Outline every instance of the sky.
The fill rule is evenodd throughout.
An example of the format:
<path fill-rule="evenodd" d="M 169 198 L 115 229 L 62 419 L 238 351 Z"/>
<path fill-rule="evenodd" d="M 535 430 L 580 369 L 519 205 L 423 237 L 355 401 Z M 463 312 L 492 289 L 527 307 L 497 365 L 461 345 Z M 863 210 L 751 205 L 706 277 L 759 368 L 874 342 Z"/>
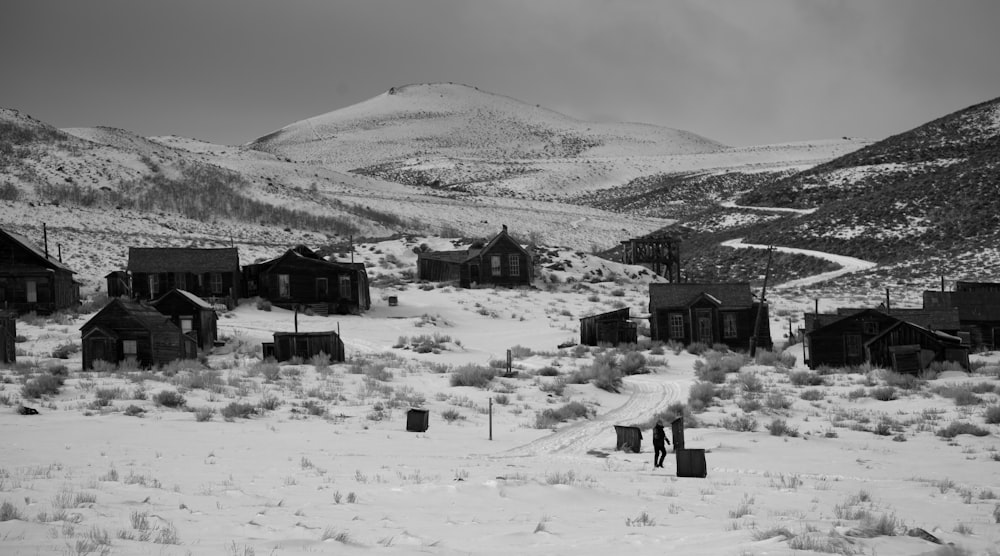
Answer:
<path fill-rule="evenodd" d="M 243 144 L 291 123 L 357 103 L 404 84 L 438 82 L 462 83 L 587 120 L 640 122 L 682 129 L 734 146 L 848 137 L 880 139 L 1000 95 L 999 33 L 1000 3 L 993 0 L 809 0 L 284 0 L 280 2 L 259 0 L 4 0 L 0 6 L 0 107 L 13 108 L 58 127 L 113 126 L 148 136 L 172 134 L 225 144 Z"/>

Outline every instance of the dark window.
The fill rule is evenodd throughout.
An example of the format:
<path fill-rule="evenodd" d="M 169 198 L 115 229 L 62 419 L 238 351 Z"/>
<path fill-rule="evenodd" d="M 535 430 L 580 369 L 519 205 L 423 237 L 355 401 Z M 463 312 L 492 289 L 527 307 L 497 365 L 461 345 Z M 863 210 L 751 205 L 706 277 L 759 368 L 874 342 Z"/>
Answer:
<path fill-rule="evenodd" d="M 723 313 L 724 335 L 725 338 L 734 338 L 738 337 L 737 319 L 737 315 L 733 313 Z"/>
<path fill-rule="evenodd" d="M 669 321 L 669 337 L 675 339 L 680 339 L 684 338 L 684 322 L 683 315 L 675 313 L 671 313 L 668 317 Z"/>
<path fill-rule="evenodd" d="M 517 254 L 509 255 L 509 260 L 510 276 L 520 276 L 520 258 Z"/>
<path fill-rule="evenodd" d="M 501 257 L 498 255 L 492 255 L 491 258 L 491 270 L 492 276 L 501 276 Z"/>
<path fill-rule="evenodd" d="M 860 335 L 847 335 L 845 338 L 845 344 L 846 352 L 848 357 L 860 357 L 862 350 L 862 340 Z"/>
<path fill-rule="evenodd" d="M 214 294 L 223 294 L 223 285 L 222 274 L 214 272 L 210 276 L 210 280 L 211 292 Z"/>
<path fill-rule="evenodd" d="M 329 289 L 328 284 L 328 278 L 316 278 L 316 296 L 318 300 L 324 300 L 328 298 Z"/>
<path fill-rule="evenodd" d="M 863 322 L 863 331 L 865 335 L 877 335 L 879 331 L 879 324 L 876 322 Z"/>

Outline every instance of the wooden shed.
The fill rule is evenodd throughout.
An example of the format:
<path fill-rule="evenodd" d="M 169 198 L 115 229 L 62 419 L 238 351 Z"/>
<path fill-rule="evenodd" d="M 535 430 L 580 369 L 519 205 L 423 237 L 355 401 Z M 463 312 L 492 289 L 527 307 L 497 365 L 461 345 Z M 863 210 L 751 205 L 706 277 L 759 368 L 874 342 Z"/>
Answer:
<path fill-rule="evenodd" d="M 130 283 L 133 299 L 154 300 L 172 289 L 184 289 L 211 303 L 219 303 L 231 308 L 235 306 L 237 299 L 243 295 L 242 279 L 237 248 L 185 248 L 163 247 L 146 248 L 130 247 L 127 269 L 131 277 Z"/>
<path fill-rule="evenodd" d="M 131 294 L 130 277 L 126 271 L 120 270 L 110 272 L 104 276 L 106 283 L 106 289 L 108 297 L 121 297 L 123 296 L 131 298 Z"/>
<path fill-rule="evenodd" d="M 437 282 L 457 281 L 460 287 L 467 288 L 476 285 L 484 285 L 513 287 L 530 285 L 533 278 L 533 260 L 531 254 L 509 235 L 505 224 L 502 231 L 485 244 L 475 244 L 466 250 L 452 251 L 427 251 L 418 253 L 417 268 L 418 279 Z"/>
<path fill-rule="evenodd" d="M 637 342 L 637 325 L 629 319 L 629 307 L 580 318 L 580 345 L 596 346 L 600 344 L 608 344 L 616 346 L 620 344 L 633 344 Z"/>
<path fill-rule="evenodd" d="M 22 235 L 6 230 L 0 229 L 0 308 L 22 313 L 34 311 L 40 314 L 47 314 L 79 305 L 80 299 L 79 283 L 72 276 L 76 274 L 55 257 L 50 256 L 46 239 L 44 248 L 40 248 Z"/>
<path fill-rule="evenodd" d="M 295 357 L 299 357 L 306 361 L 321 352 L 328 355 L 332 361 L 341 362 L 345 361 L 345 351 L 343 341 L 335 331 L 321 331 L 319 332 L 274 332 L 273 337 L 273 356 L 278 361 L 287 361 Z M 269 351 L 266 344 L 265 352 Z"/>
<path fill-rule="evenodd" d="M 950 361 L 960 364 L 964 369 L 969 369 L 969 357 L 968 346 L 964 345 L 960 337 L 939 331 L 928 329 L 906 321 L 899 321 L 889 326 L 877 336 L 866 342 L 865 346 L 869 360 L 873 365 L 892 369 L 897 372 L 915 374 L 924 370 L 934 361 Z"/>
<path fill-rule="evenodd" d="M 640 453 L 642 436 L 641 430 L 637 427 L 631 426 L 625 426 L 615 425 L 616 437 L 616 450 L 621 450 L 636 453 Z"/>
<path fill-rule="evenodd" d="M 732 283 L 651 283 L 649 297 L 651 339 L 667 342 L 672 340 L 685 344 L 700 342 L 710 345 L 721 342 L 734 350 L 747 350 L 758 321 L 758 311 L 761 311 L 756 346 L 769 349 L 772 345 L 767 305 L 755 301 L 748 282 Z"/>
<path fill-rule="evenodd" d="M 185 290 L 173 289 L 149 304 L 158 311 L 166 316 L 184 333 L 194 337 L 201 350 L 212 350 L 217 339 L 217 314 L 214 308 L 206 302 L 192 293 Z"/>
<path fill-rule="evenodd" d="M 102 360 L 112 363 L 133 360 L 142 368 L 165 364 L 178 359 L 194 359 L 197 355 L 197 345 L 195 339 L 187 335 L 154 308 L 120 298 L 115 298 L 81 327 L 83 369 L 92 369 L 95 361 Z"/>
<path fill-rule="evenodd" d="M 11 312 L 0 310 L 0 363 L 16 363 L 16 314 Z"/>
<path fill-rule="evenodd" d="M 291 309 L 296 306 L 303 306 L 320 315 L 358 313 L 368 310 L 371 304 L 369 283 L 366 269 L 363 263 L 338 262 L 325 260 L 307 247 L 300 245 L 274 259 L 243 266 L 243 273 L 248 295 L 262 297 L 283 308 Z"/>

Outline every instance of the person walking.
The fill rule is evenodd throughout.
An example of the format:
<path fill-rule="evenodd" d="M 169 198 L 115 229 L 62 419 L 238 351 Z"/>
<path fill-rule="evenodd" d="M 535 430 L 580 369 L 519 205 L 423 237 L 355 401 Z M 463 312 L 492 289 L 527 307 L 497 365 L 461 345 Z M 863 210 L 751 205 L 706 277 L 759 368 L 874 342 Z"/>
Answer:
<path fill-rule="evenodd" d="M 671 443 L 667 440 L 663 426 L 661 421 L 657 421 L 653 429 L 653 439 L 652 439 L 654 450 L 654 468 L 658 467 L 662 469 L 666 453 L 665 444 L 669 445 Z"/>

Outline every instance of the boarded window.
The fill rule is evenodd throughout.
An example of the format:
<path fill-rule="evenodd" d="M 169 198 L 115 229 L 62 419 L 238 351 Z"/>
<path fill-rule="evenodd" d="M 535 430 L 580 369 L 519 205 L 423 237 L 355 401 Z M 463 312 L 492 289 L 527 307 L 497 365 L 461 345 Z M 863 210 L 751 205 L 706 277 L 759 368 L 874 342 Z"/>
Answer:
<path fill-rule="evenodd" d="M 280 298 L 290 298 L 290 282 L 288 274 L 280 274 L 277 276 L 278 282 L 278 294 Z"/>
<path fill-rule="evenodd" d="M 351 276 L 343 275 L 339 277 L 339 289 L 340 297 L 344 299 L 352 299 Z"/>
<path fill-rule="evenodd" d="M 160 287 L 160 282 L 158 274 L 151 274 L 148 276 L 149 292 L 151 297 L 158 295 Z"/>
<path fill-rule="evenodd" d="M 845 350 L 848 357 L 860 357 L 862 352 L 862 340 L 860 335 L 847 335 L 845 338 Z"/>
<path fill-rule="evenodd" d="M 328 298 L 329 291 L 328 278 L 316 278 L 316 296 L 318 300 L 324 300 Z"/>
<path fill-rule="evenodd" d="M 137 356 L 137 340 L 123 340 L 122 342 L 123 354 L 126 359 L 135 359 Z"/>
<path fill-rule="evenodd" d="M 675 339 L 680 339 L 684 338 L 684 322 L 683 315 L 675 313 L 673 313 L 668 316 L 669 322 L 669 337 Z"/>
<path fill-rule="evenodd" d="M 738 337 L 737 319 L 737 315 L 733 313 L 723 313 L 724 334 L 724 338 L 734 338 Z"/>
<path fill-rule="evenodd" d="M 510 276 L 520 276 L 520 258 L 517 254 L 509 255 L 509 266 L 510 270 L 509 272 Z"/>
<path fill-rule="evenodd" d="M 210 280 L 211 292 L 218 295 L 223 293 L 223 282 L 221 273 L 213 272 L 210 276 Z"/>
<path fill-rule="evenodd" d="M 498 255 L 492 255 L 491 258 L 491 272 L 493 276 L 501 276 L 501 257 Z"/>

